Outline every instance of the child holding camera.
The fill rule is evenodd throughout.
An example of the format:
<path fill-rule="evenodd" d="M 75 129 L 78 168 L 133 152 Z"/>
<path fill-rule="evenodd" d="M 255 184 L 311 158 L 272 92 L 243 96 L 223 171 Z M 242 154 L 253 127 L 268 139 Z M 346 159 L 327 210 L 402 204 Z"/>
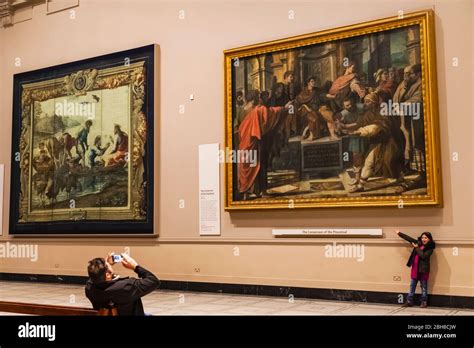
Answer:
<path fill-rule="evenodd" d="M 435 248 L 435 243 L 430 232 L 423 232 L 417 240 L 397 230 L 396 232 L 398 236 L 411 243 L 414 247 L 406 265 L 411 268 L 411 276 L 410 289 L 407 298 L 407 302 L 403 305 L 409 307 L 414 305 L 413 299 L 418 281 L 420 282 L 421 288 L 421 308 L 427 308 L 428 283 L 430 268 L 430 258 Z"/>

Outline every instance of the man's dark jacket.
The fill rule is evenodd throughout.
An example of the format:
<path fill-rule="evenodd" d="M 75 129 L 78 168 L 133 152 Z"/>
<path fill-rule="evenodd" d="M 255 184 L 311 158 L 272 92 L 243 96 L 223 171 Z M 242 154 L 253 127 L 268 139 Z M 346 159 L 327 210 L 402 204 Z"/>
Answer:
<path fill-rule="evenodd" d="M 435 242 L 430 241 L 426 244 L 423 250 L 420 249 L 421 244 L 422 246 L 421 237 L 415 239 L 405 234 L 400 232 L 399 236 L 405 240 L 411 243 L 417 243 L 419 247 L 413 248 L 412 252 L 408 260 L 407 265 L 409 267 L 411 267 L 413 263 L 415 255 L 418 254 L 419 257 L 418 270 L 419 273 L 428 273 L 430 270 L 430 258 L 435 248 Z"/>
<path fill-rule="evenodd" d="M 101 308 L 108 308 L 112 305 L 116 307 L 119 315 L 145 315 L 141 298 L 156 289 L 159 285 L 159 279 L 153 274 L 141 266 L 137 265 L 134 271 L 139 275 L 139 279 L 126 277 L 127 278 L 119 278 L 115 280 L 94 284 L 91 279 L 87 280 L 85 291 L 86 296 L 91 302 L 94 309 L 98 310 Z"/>

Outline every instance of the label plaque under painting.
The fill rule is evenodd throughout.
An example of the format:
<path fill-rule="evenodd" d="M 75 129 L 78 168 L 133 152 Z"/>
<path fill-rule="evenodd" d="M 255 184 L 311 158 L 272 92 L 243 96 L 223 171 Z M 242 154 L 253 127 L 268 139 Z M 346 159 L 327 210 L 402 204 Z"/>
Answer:
<path fill-rule="evenodd" d="M 273 229 L 272 234 L 277 237 L 309 237 L 342 236 L 352 237 L 363 236 L 382 236 L 382 228 L 374 229 L 356 229 L 340 228 L 336 228 L 314 229 L 309 228 L 307 229 Z"/>

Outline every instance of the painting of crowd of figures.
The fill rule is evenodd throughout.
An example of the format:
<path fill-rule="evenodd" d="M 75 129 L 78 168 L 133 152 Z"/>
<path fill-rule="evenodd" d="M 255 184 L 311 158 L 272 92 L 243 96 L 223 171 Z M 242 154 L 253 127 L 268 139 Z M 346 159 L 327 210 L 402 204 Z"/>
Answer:
<path fill-rule="evenodd" d="M 228 183 L 230 187 L 228 201 L 235 207 L 262 207 L 274 204 L 280 207 L 290 204 L 365 204 L 381 202 L 394 204 L 430 196 L 434 179 L 430 169 L 436 157 L 430 135 L 436 132 L 435 110 L 426 105 L 436 98 L 428 95 L 433 90 L 427 79 L 426 27 L 419 23 L 405 23 L 398 28 L 384 30 L 382 25 L 378 31 L 310 44 L 301 43 L 294 48 L 278 50 L 267 49 L 265 53 L 243 56 L 239 56 L 238 49 L 229 61 L 231 96 L 227 126 L 227 146 L 231 145 L 233 158 Z"/>

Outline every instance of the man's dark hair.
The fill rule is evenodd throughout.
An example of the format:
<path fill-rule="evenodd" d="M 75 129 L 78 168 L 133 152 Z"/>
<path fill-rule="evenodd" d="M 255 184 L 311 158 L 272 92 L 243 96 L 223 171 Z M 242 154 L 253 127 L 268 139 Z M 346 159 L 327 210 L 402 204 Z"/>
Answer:
<path fill-rule="evenodd" d="M 107 270 L 107 268 L 106 263 L 104 258 L 95 258 L 88 262 L 88 274 L 93 283 L 97 284 L 105 281 L 105 277 Z"/>

